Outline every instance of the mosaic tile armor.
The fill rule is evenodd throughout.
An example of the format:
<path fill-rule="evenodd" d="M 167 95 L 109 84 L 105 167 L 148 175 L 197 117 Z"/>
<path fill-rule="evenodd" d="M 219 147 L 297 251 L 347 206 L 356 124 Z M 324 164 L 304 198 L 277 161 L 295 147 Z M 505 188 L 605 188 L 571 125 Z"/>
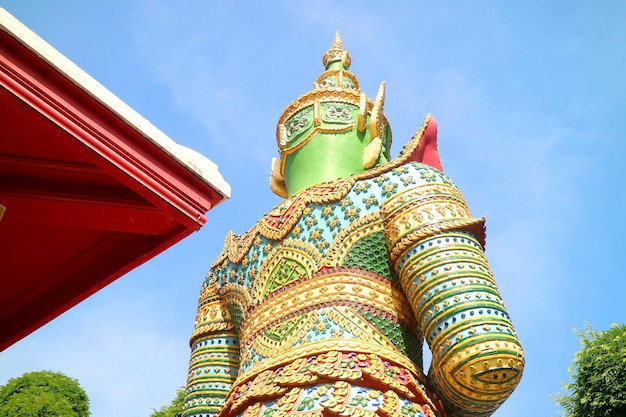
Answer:
<path fill-rule="evenodd" d="M 484 254 L 484 219 L 472 218 L 461 193 L 446 175 L 429 165 L 415 161 L 420 142 L 436 135 L 434 120 L 429 116 L 398 158 L 339 180 L 317 183 L 298 191 L 283 201 L 241 236 L 229 232 L 223 249 L 203 282 L 191 345 L 192 350 L 185 403 L 185 416 L 235 416 L 258 417 L 281 416 L 321 417 L 326 416 L 489 416 L 508 397 L 519 381 L 523 367 L 522 351 Z M 428 376 L 423 374 L 422 349 L 424 339 L 433 353 Z"/>

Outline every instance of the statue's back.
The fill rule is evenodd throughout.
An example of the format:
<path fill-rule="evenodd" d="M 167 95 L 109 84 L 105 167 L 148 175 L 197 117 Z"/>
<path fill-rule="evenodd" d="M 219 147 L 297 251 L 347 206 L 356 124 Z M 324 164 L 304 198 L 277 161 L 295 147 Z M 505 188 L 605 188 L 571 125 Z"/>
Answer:
<path fill-rule="evenodd" d="M 273 172 L 274 190 L 289 196 L 243 235 L 228 234 L 224 249 L 211 268 L 202 288 L 194 332 L 191 339 L 192 352 L 185 404 L 185 416 L 416 416 L 489 416 L 519 382 L 523 363 L 519 346 L 485 258 L 483 220 L 472 218 L 461 193 L 439 169 L 413 160 L 439 161 L 423 147 L 435 144 L 436 128 L 430 116 L 399 157 L 388 162 L 390 130 L 382 112 L 383 87 L 375 103 L 364 100 L 354 76 L 346 70 L 349 59 L 337 39 L 325 57 L 326 72 L 317 80 L 316 89 L 288 107 L 277 131 L 282 157 Z M 299 161 L 329 146 L 341 147 L 333 157 L 347 153 L 348 174 L 330 169 L 298 174 L 304 165 Z M 434 354 L 429 377 L 422 373 L 422 345 L 425 337 Z M 331 157 L 320 164 L 338 163 Z"/>

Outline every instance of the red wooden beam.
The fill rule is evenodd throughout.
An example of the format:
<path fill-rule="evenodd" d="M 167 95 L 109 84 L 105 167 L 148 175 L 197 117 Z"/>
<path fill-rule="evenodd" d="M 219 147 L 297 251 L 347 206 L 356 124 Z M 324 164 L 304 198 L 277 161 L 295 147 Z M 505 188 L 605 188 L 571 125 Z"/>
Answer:
<path fill-rule="evenodd" d="M 177 144 L 7 13 L 0 9 L 0 184 L 0 204 L 7 208 L 0 222 L 0 351 L 49 321 L 108 284 L 200 228 L 206 221 L 205 212 L 229 196 L 230 190 L 211 161 Z"/>

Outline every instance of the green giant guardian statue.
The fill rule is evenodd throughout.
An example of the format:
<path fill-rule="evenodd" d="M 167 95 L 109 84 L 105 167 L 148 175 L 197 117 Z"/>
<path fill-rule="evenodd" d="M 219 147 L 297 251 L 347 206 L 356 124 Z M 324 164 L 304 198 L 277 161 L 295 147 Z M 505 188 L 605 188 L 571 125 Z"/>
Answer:
<path fill-rule="evenodd" d="M 361 92 L 355 75 L 349 71 L 350 59 L 337 34 L 331 48 L 323 57 L 324 70 L 310 90 L 289 105 L 278 120 L 277 137 L 280 157 L 273 162 L 270 189 L 285 199 L 241 236 L 229 232 L 222 252 L 214 262 L 202 286 L 195 326 L 190 342 L 192 351 L 187 386 L 184 417 L 257 417 L 286 416 L 313 417 L 336 416 L 488 417 L 509 396 L 520 380 L 524 364 L 522 350 L 484 254 L 484 219 L 472 217 L 460 191 L 442 171 L 436 146 L 436 123 L 430 115 L 396 159 L 390 159 L 391 130 L 383 111 L 385 88 L 383 83 L 374 102 Z M 422 345 L 425 339 L 433 355 L 427 376 L 423 372 Z"/>

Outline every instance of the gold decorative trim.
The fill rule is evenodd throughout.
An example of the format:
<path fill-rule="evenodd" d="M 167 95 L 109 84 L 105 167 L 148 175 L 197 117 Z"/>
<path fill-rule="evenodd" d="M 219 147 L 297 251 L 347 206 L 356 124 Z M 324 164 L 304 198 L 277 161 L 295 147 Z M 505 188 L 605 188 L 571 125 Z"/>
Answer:
<path fill-rule="evenodd" d="M 234 329 L 229 311 L 218 297 L 218 284 L 211 284 L 202 288 L 199 300 L 194 327 L 190 340 L 190 344 L 193 344 L 196 339 L 201 336 L 210 332 L 230 330 Z"/>
<path fill-rule="evenodd" d="M 324 67 L 327 67 L 329 63 L 341 59 L 342 64 L 346 67 L 350 65 L 350 59 L 347 51 L 343 49 L 341 37 L 338 31 L 337 31 L 333 38 L 333 42 L 330 49 L 323 55 L 322 60 Z"/>
<path fill-rule="evenodd" d="M 308 107 L 314 106 L 316 102 L 321 103 L 334 102 L 351 104 L 358 108 L 361 106 L 361 92 L 354 90 L 348 90 L 325 88 L 321 88 L 307 92 L 302 95 L 291 103 L 283 112 L 277 124 L 276 137 L 279 150 L 285 151 L 285 146 L 281 144 L 281 130 L 280 126 L 285 124 L 291 117 L 300 111 Z M 374 110 L 374 102 L 370 99 L 366 97 L 366 110 L 369 115 Z M 379 121 L 384 125 L 389 123 L 385 115 L 381 112 Z"/>
<path fill-rule="evenodd" d="M 281 240 L 288 234 L 299 220 L 308 204 L 311 203 L 323 204 L 338 201 L 348 194 L 355 182 L 352 176 L 336 181 L 318 184 L 302 190 L 289 199 L 280 204 L 273 210 L 267 214 L 255 226 L 261 235 L 269 239 L 276 240 Z"/>
<path fill-rule="evenodd" d="M 363 165 L 364 169 L 368 169 L 375 165 L 375 163 L 379 160 L 382 147 L 382 141 L 377 135 L 366 147 L 364 151 L 363 158 Z"/>
<path fill-rule="evenodd" d="M 321 105 L 320 101 L 316 99 L 313 103 L 314 115 L 314 126 L 318 128 L 321 124 Z M 290 148 L 289 153 L 293 152 L 301 147 L 311 139 L 311 134 L 305 138 L 300 141 L 295 147 Z M 281 165 L 281 173 L 284 167 Z M 281 150 L 285 152 L 286 147 Z M 317 129 L 314 129 L 313 133 L 317 131 Z"/>
<path fill-rule="evenodd" d="M 252 299 L 247 289 L 241 285 L 233 283 L 228 283 L 220 288 L 219 292 L 220 298 L 224 304 L 234 303 L 240 307 L 241 311 L 244 315 L 252 303 Z"/>
<path fill-rule="evenodd" d="M 218 267 L 227 259 L 234 263 L 239 263 L 247 254 L 258 234 L 275 241 L 282 240 L 292 229 L 300 219 L 305 209 L 309 203 L 324 204 L 341 200 L 352 188 L 356 180 L 354 175 L 340 180 L 313 185 L 300 191 L 290 198 L 280 203 L 260 220 L 250 229 L 240 237 L 230 230 L 225 239 L 224 246 L 217 258 L 211 265 L 211 269 Z"/>
<path fill-rule="evenodd" d="M 405 415 L 401 406 L 400 397 L 413 403 L 412 412 L 424 411 L 428 417 L 435 417 L 433 411 L 440 407 L 435 406 L 436 398 L 430 399 L 423 386 L 424 381 L 405 367 L 390 362 L 375 354 L 358 353 L 346 351 L 333 350 L 308 359 L 299 358 L 277 369 L 264 371 L 250 381 L 237 381 L 224 403 L 221 413 L 225 416 L 240 414 L 251 417 L 259 415 L 264 407 L 259 405 L 270 399 L 280 397 L 278 410 L 271 415 L 311 417 L 326 415 L 349 417 L 400 417 Z M 318 404 L 319 409 L 299 412 L 295 408 L 300 402 L 304 387 L 319 384 L 317 389 L 324 390 L 327 383 L 332 383 L 332 390 L 327 398 Z M 353 397 L 350 390 L 366 386 L 374 396 L 382 400 L 376 410 L 367 410 L 349 401 Z M 254 409 L 254 414 L 247 413 Z"/>
<path fill-rule="evenodd" d="M 303 147 L 316 135 L 322 133 L 328 133 L 335 134 L 347 132 L 354 129 L 357 123 L 357 122 L 347 125 L 320 127 L 321 121 L 321 111 L 318 106 L 315 107 L 314 118 L 315 126 L 306 137 L 302 139 L 295 145 L 288 148 L 281 149 L 281 155 L 284 155 L 281 159 L 281 169 L 280 174 L 284 175 L 285 160 L 284 156 L 292 153 Z"/>
<path fill-rule="evenodd" d="M 456 187 L 445 184 L 438 183 L 436 184 L 425 184 L 405 191 L 382 203 L 381 211 L 385 224 L 385 229 L 393 265 L 406 249 L 420 240 L 435 233 L 451 230 L 464 228 L 475 234 L 479 243 L 484 247 L 484 219 L 473 219 L 462 195 Z"/>
<path fill-rule="evenodd" d="M 272 294 L 266 294 L 264 290 L 270 278 L 272 273 L 278 264 L 286 259 L 291 259 L 304 268 L 306 272 L 305 276 L 298 277 L 302 279 L 310 276 L 319 269 L 321 262 L 323 256 L 314 246 L 300 240 L 287 239 L 280 245 L 275 247 L 267 255 L 260 267 L 251 290 L 252 298 L 256 304 L 262 303 L 265 298 Z"/>
<path fill-rule="evenodd" d="M 211 265 L 211 270 L 219 266 L 227 259 L 235 263 L 239 263 L 248 252 L 248 251 L 252 245 L 257 234 L 258 223 L 241 236 L 239 236 L 232 231 L 229 231 L 226 236 L 223 249 L 216 259 Z"/>
<path fill-rule="evenodd" d="M 264 327 L 291 314 L 310 309 L 322 303 L 346 300 L 373 306 L 377 309 L 387 312 L 405 323 L 414 321 L 413 314 L 401 290 L 393 287 L 383 278 L 376 275 L 372 276 L 357 271 L 339 270 L 339 271 L 317 275 L 282 291 L 265 300 L 251 312 L 240 332 L 241 346 L 246 345 L 252 337 Z"/>
<path fill-rule="evenodd" d="M 477 230 L 482 230 L 484 226 L 484 218 L 479 219 L 473 218 L 471 219 L 447 220 L 437 223 L 428 224 L 403 236 L 398 240 L 394 244 L 390 251 L 390 256 L 391 262 L 394 267 L 399 258 L 417 242 L 438 233 L 462 229 L 466 229 L 475 234 L 479 240 L 481 235 L 476 233 Z"/>
<path fill-rule="evenodd" d="M 305 358 L 314 355 L 318 355 L 333 351 L 343 351 L 368 354 L 374 354 L 408 369 L 415 375 L 417 375 L 419 381 L 425 382 L 426 378 L 423 372 L 414 363 L 398 350 L 358 340 L 350 340 L 339 338 L 331 338 L 321 341 L 313 342 L 292 348 L 288 351 L 274 357 L 266 359 L 243 372 L 238 377 L 238 385 L 244 383 L 263 372 L 279 366 L 288 364 L 300 358 Z"/>
<path fill-rule="evenodd" d="M 451 185 L 440 183 L 425 183 L 402 192 L 395 195 L 381 204 L 381 210 L 384 215 L 388 216 L 392 216 L 410 203 L 420 203 L 450 199 L 456 203 L 462 209 L 461 216 L 466 217 L 471 217 L 468 210 L 462 193 L 455 187 Z"/>
<path fill-rule="evenodd" d="M 233 245 L 233 240 L 237 239 L 237 235 L 233 231 L 229 231 L 224 238 L 224 242 L 223 247 L 221 251 L 213 262 L 210 267 L 212 269 L 220 265 L 224 260 L 228 258 L 228 255 L 231 245 Z"/>

